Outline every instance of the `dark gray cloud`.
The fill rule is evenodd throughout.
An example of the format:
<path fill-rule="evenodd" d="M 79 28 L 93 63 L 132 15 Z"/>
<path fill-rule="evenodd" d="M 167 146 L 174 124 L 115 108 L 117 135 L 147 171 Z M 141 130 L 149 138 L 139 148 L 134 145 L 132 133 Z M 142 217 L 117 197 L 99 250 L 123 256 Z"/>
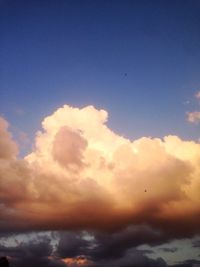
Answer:
<path fill-rule="evenodd" d="M 11 266 L 14 267 L 45 267 L 66 267 L 66 265 L 62 262 L 59 260 L 50 259 L 46 258 L 16 258 L 12 260 L 11 261 Z"/>
<path fill-rule="evenodd" d="M 78 255 L 84 255 L 85 258 L 88 259 L 88 267 L 132 267 L 166 267 L 167 265 L 163 259 L 158 259 L 154 260 L 145 255 L 146 251 L 136 249 L 137 246 L 146 242 L 153 245 L 156 245 L 160 243 L 162 239 L 162 235 L 145 226 L 139 226 L 137 227 L 129 227 L 117 233 L 99 232 L 92 232 L 93 236 L 85 240 L 85 238 L 81 232 L 70 232 L 62 233 L 58 247 L 57 253 L 61 257 L 74 257 Z"/>
<path fill-rule="evenodd" d="M 199 247 L 200 249 L 200 240 L 195 240 L 196 241 L 193 241 L 192 245 L 194 246 L 192 247 L 198 248 Z"/>
<path fill-rule="evenodd" d="M 79 255 L 87 255 L 91 252 L 90 251 L 89 247 L 91 242 L 88 241 L 84 239 L 82 233 L 80 232 L 61 232 L 60 236 L 60 240 L 57 249 L 57 253 L 60 257 L 65 258 L 71 257 L 75 257 Z"/>
<path fill-rule="evenodd" d="M 45 267 L 62 267 L 67 266 L 59 259 L 58 259 L 51 257 L 53 249 L 49 239 L 45 237 L 44 237 L 39 241 L 35 241 L 37 240 L 26 242 L 27 243 L 22 242 L 17 246 L 7 246 L 1 245 L 0 248 L 0 255 L 3 255 L 8 257 L 10 262 L 11 267 Z"/>
<path fill-rule="evenodd" d="M 162 258 L 152 259 L 145 254 L 150 252 L 149 251 L 136 249 L 138 245 L 146 243 L 152 246 L 161 244 L 163 241 L 163 235 L 148 227 L 144 226 L 133 227 L 129 227 L 116 233 L 91 232 L 87 234 L 81 231 L 71 232 L 56 232 L 52 233 L 52 237 L 59 238 L 58 244 L 53 248 L 52 242 L 49 236 L 37 236 L 33 239 L 25 242 L 19 242 L 17 246 L 6 246 L 2 243 L 0 246 L 0 256 L 7 256 L 9 259 L 11 267 L 80 267 L 84 266 L 85 267 L 169 267 L 167 264 Z M 171 267 L 199 267 L 200 261 L 194 260 L 190 260 L 170 266 Z M 166 252 L 175 252 L 178 248 L 163 247 L 162 250 Z M 79 264 L 84 261 L 84 265 Z M 65 260 L 69 258 L 69 262 Z"/>
<path fill-rule="evenodd" d="M 144 225 L 138 226 L 130 226 L 117 232 L 111 233 L 105 233 L 99 232 L 95 233 L 95 237 L 96 245 L 92 253 L 93 257 L 97 259 L 102 258 L 117 258 L 121 257 L 125 254 L 128 249 L 144 244 L 148 244 L 152 246 L 161 244 L 167 240 L 167 237 L 160 231 L 156 230 Z"/>
<path fill-rule="evenodd" d="M 171 267 L 199 267 L 200 265 L 200 261 L 199 260 L 195 260 L 191 259 L 193 260 L 188 260 L 184 262 L 174 265 L 170 266 Z"/>
<path fill-rule="evenodd" d="M 128 250 L 136 247 L 143 244 L 156 245 L 162 244 L 166 238 L 163 233 L 155 230 L 147 226 L 131 226 L 113 233 L 107 232 L 97 231 L 90 232 L 91 236 L 88 238 L 84 237 L 83 232 L 60 232 L 60 239 L 57 250 L 58 257 L 74 257 L 78 255 L 85 255 L 89 258 L 96 262 L 100 260 L 115 259 L 121 258 L 126 254 Z M 145 251 L 141 251 L 141 253 L 145 254 Z"/>
<path fill-rule="evenodd" d="M 144 255 L 143 252 L 136 250 L 131 250 L 131 251 L 127 253 L 122 257 L 115 259 L 113 259 L 99 260 L 96 265 L 93 266 L 98 267 L 167 267 L 167 265 L 164 260 L 160 258 L 155 260 L 153 259 L 151 259 Z"/>
<path fill-rule="evenodd" d="M 0 256 L 6 256 L 10 259 L 11 267 L 55 267 L 77 267 L 82 266 L 80 262 L 85 260 L 84 267 L 144 267 L 165 267 L 167 266 L 163 259 L 154 260 L 145 255 L 146 251 L 141 251 L 136 248 L 137 245 L 144 242 L 144 237 L 138 237 L 138 229 L 132 228 L 125 229 L 118 233 L 106 233 L 94 232 L 87 235 L 80 231 L 72 232 L 60 232 L 54 233 L 54 237 L 59 238 L 58 244 L 53 248 L 51 240 L 48 236 L 39 236 L 31 241 L 19 242 L 17 246 L 10 246 L 0 245 Z M 149 243 L 155 244 L 159 244 L 159 239 L 153 238 L 153 231 L 150 235 L 151 230 L 141 226 L 139 231 L 142 235 L 142 230 L 144 231 L 143 235 L 148 235 L 149 230 Z M 65 260 L 69 258 L 69 262 Z"/>

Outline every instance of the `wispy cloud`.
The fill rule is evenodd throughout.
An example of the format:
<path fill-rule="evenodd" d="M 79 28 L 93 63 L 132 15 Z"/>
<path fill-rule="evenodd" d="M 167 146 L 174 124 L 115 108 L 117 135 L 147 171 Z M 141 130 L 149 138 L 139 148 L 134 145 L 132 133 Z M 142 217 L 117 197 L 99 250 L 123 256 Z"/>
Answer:
<path fill-rule="evenodd" d="M 198 124 L 200 121 L 200 111 L 198 110 L 190 112 L 188 112 L 186 113 L 187 119 L 187 121 L 191 123 Z M 200 91 L 199 91 L 195 94 L 195 98 L 199 101 L 200 101 Z"/>
<path fill-rule="evenodd" d="M 197 123 L 195 124 L 199 123 L 200 119 L 200 111 L 195 111 L 193 112 L 187 112 L 187 120 L 192 123 Z"/>
<path fill-rule="evenodd" d="M 195 95 L 195 96 L 199 101 L 200 99 L 200 91 L 198 91 Z"/>

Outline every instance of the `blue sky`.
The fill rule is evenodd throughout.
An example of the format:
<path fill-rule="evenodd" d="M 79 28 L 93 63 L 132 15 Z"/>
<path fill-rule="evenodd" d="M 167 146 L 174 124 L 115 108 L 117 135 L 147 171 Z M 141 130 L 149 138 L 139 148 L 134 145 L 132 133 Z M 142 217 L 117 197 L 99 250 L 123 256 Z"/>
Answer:
<path fill-rule="evenodd" d="M 92 105 L 99 109 L 105 109 L 109 114 L 108 125 L 116 134 L 113 138 L 113 144 L 122 144 L 121 135 L 132 140 L 144 137 L 163 137 L 169 135 L 175 135 L 186 140 L 193 140 L 197 142 L 188 144 L 172 139 L 165 141 L 170 149 L 162 155 L 161 151 L 164 147 L 157 149 L 158 144 L 151 139 L 141 146 L 141 162 L 152 161 L 144 152 L 147 147 L 157 161 L 167 153 L 163 166 L 154 173 L 159 182 L 154 185 L 162 188 L 166 176 L 170 185 L 165 189 L 170 196 L 171 187 L 179 197 L 179 188 L 170 184 L 173 179 L 184 184 L 186 177 L 185 171 L 194 181 L 188 194 L 192 201 L 198 206 L 198 177 L 200 170 L 196 164 L 200 157 L 198 153 L 199 149 L 200 91 L 200 0 L 194 0 L 56 0 L 0 0 L 0 113 L 10 124 L 15 139 L 21 144 L 20 158 L 30 152 L 33 146 L 35 133 L 41 129 L 41 121 L 46 117 L 65 104 L 79 108 Z M 189 233 L 181 228 L 179 233 L 175 216 L 172 229 L 162 225 L 160 232 L 154 229 L 150 218 L 150 227 L 139 225 L 130 226 L 115 233 L 92 233 L 90 237 L 95 238 L 86 242 L 84 238 L 88 236 L 79 232 L 63 233 L 58 232 L 51 238 L 59 243 L 58 251 L 62 262 L 55 261 L 52 266 L 65 266 L 62 251 L 70 248 L 69 239 L 77 245 L 76 250 L 82 243 L 84 253 L 88 253 L 88 246 L 98 246 L 96 252 L 91 252 L 94 262 L 98 262 L 98 255 L 105 253 L 101 266 L 121 267 L 123 262 L 141 259 L 151 265 L 151 260 L 146 258 L 147 253 L 152 260 L 162 257 L 168 265 L 178 263 L 181 259 L 183 250 L 185 264 L 176 267 L 192 267 L 190 260 L 199 261 L 200 257 L 198 250 L 200 246 L 199 233 L 194 213 Z M 73 158 L 79 159 L 79 152 L 85 149 L 85 143 L 81 136 L 61 129 L 71 123 L 66 118 L 66 125 L 58 124 L 53 114 L 49 120 L 59 133 L 51 139 L 54 133 L 52 129 L 39 140 L 41 147 L 30 156 L 32 174 L 35 178 L 35 162 L 43 164 L 50 167 L 50 172 L 54 170 L 43 149 L 42 142 L 49 142 L 57 138 L 57 144 L 67 150 L 62 134 L 72 138 L 72 143 L 77 141 L 81 148 Z M 112 246 L 118 250 L 121 241 L 124 246 L 121 251 L 126 254 L 117 263 L 112 259 L 107 262 L 106 256 Z M 20 244 L 18 253 L 31 249 L 33 244 L 28 242 L 19 231 L 18 244 L 24 239 L 27 243 Z M 63 117 L 69 112 L 79 121 L 84 112 L 80 108 L 77 116 L 75 109 L 71 110 L 67 107 L 61 111 Z M 49 231 L 44 238 L 37 237 L 38 249 L 42 251 L 41 246 L 49 247 Z M 196 123 L 190 123 L 187 119 L 187 112 L 197 111 Z M 17 189 L 19 183 L 25 184 L 21 172 L 18 184 L 18 172 L 16 177 Z M 90 119 L 98 111 L 90 108 L 87 114 Z M 17 149 L 8 135 L 8 148 Z M 153 266 L 166 267 L 163 262 L 155 261 Z M 122 156 L 118 162 L 123 162 L 127 151 L 122 149 Z M 153 203 L 163 194 L 152 194 Z M 140 240 L 140 233 L 147 236 L 147 243 Z M 0 121 L 0 129 L 5 135 L 4 122 Z M 177 142 L 183 155 L 176 147 L 173 155 L 173 145 Z M 45 182 L 41 185 L 35 184 L 40 195 L 40 187 L 47 186 Z M 188 160 L 194 165 L 189 174 Z M 0 239 L 0 254 L 5 251 Z M 136 239 L 135 247 L 131 247 L 133 242 L 128 236 Z M 21 265 L 26 266 L 27 259 L 23 257 Z M 14 189 L 10 198 L 16 202 Z M 135 173 L 134 179 L 138 179 L 142 172 Z M 6 241 L 12 246 L 13 236 Z M 25 168 L 25 180 L 30 172 Z M 41 230 L 57 230 L 46 228 L 42 225 Z M 151 169 L 154 164 L 148 164 L 147 170 Z M 136 251 L 140 245 L 144 252 Z M 188 218 L 186 214 L 184 218 L 186 226 Z M 15 256 L 16 250 L 8 251 Z M 40 264 L 36 266 L 43 266 L 43 255 Z M 98 125 L 104 134 L 103 125 Z M 129 256 L 129 249 L 133 249 L 133 253 Z M 124 170 L 125 177 L 129 182 L 129 178 Z M 148 171 L 144 179 L 149 179 Z M 47 253 L 46 260 L 52 255 Z M 7 172 L 13 174 L 13 168 Z M 40 151 L 45 154 L 40 158 Z M 36 192 L 32 200 L 34 204 Z M 49 129 L 44 127 L 44 132 Z M 190 154 L 187 150 L 191 147 Z M 157 180 L 152 176 L 152 181 Z M 103 171 L 99 176 L 104 175 Z"/>
<path fill-rule="evenodd" d="M 132 139 L 142 136 L 157 136 L 161 137 L 168 134 L 176 134 L 184 138 L 197 139 L 199 128 L 189 125 L 185 120 L 185 112 L 195 109 L 197 104 L 193 99 L 194 95 L 200 88 L 200 51 L 199 47 L 200 37 L 199 31 L 200 25 L 200 5 L 199 1 L 71 1 L 21 1 L 1 0 L 1 25 L 0 30 L 1 42 L 0 46 L 1 52 L 1 83 L 0 112 L 7 118 L 16 129 L 20 128 L 31 136 L 39 128 L 42 118 L 53 111 L 58 107 L 65 103 L 76 106 L 84 106 L 90 104 L 108 110 L 110 116 L 109 125 L 120 134 L 124 135 Z M 189 100 L 190 104 L 183 104 Z"/>

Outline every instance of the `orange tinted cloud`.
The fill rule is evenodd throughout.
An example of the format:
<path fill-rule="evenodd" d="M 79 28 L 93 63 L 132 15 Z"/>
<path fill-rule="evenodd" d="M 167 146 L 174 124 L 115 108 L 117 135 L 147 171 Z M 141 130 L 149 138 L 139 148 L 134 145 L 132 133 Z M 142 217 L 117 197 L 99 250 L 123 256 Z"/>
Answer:
<path fill-rule="evenodd" d="M 11 135 L 8 131 L 8 123 L 4 118 L 0 117 L 0 159 L 8 159 L 12 158 L 16 156 L 18 151 L 16 143 L 12 140 L 12 136 Z"/>
<path fill-rule="evenodd" d="M 62 260 L 63 262 L 67 264 L 68 267 L 85 267 L 94 266 L 92 262 L 93 261 L 88 260 L 85 256 L 77 256 L 79 257 L 70 258 L 66 258 Z"/>
<path fill-rule="evenodd" d="M 4 144 L 2 154 L 3 158 L 0 162 L 0 197 L 1 203 L 0 210 L 2 221 L 0 225 L 1 230 L 10 229 L 23 230 L 30 229 L 71 229 L 76 228 L 111 229 L 139 223 L 155 226 L 165 231 L 179 231 L 183 233 L 186 226 L 188 233 L 197 233 L 200 228 L 200 201 L 199 197 L 200 185 L 200 144 L 190 141 L 184 141 L 176 136 L 167 136 L 162 139 L 142 137 L 137 140 L 132 141 L 120 136 L 107 127 L 106 123 L 108 116 L 107 112 L 103 110 L 98 110 L 91 106 L 80 109 L 65 105 L 50 116 L 46 117 L 42 123 L 43 130 L 36 133 L 35 146 L 33 151 L 23 159 L 16 159 L 16 146 L 7 130 L 7 123 L 2 119 L 0 135 L 0 144 Z M 182 224 L 178 228 L 176 223 L 181 220 Z"/>

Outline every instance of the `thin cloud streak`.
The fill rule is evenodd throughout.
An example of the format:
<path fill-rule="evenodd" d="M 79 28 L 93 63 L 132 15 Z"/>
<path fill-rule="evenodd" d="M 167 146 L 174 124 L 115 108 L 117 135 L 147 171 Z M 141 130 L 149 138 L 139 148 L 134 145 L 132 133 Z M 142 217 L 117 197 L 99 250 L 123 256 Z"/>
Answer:
<path fill-rule="evenodd" d="M 188 112 L 186 113 L 187 119 L 187 121 L 191 123 L 198 124 L 200 121 L 200 111 L 198 110 L 190 112 Z M 195 97 L 198 101 L 200 104 L 200 91 L 198 91 L 195 95 Z"/>

